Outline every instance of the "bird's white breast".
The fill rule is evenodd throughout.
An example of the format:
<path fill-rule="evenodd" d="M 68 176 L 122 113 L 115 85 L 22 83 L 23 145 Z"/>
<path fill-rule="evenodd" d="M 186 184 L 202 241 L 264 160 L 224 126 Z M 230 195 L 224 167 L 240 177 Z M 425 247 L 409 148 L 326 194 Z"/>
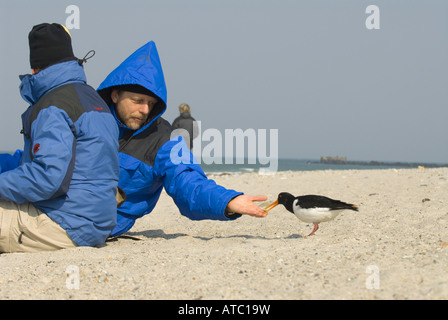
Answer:
<path fill-rule="evenodd" d="M 328 208 L 321 208 L 317 207 L 313 208 L 301 208 L 297 203 L 298 200 L 295 200 L 293 204 L 293 209 L 294 213 L 298 218 L 304 222 L 311 223 L 317 223 L 329 221 L 334 219 L 342 210 L 331 210 Z"/>

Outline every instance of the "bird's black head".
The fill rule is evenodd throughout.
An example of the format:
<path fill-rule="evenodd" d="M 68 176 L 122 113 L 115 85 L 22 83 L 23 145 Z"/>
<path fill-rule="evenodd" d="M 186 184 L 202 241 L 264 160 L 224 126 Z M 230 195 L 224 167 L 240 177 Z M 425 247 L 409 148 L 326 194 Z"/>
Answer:
<path fill-rule="evenodd" d="M 292 194 L 285 192 L 283 192 L 278 195 L 278 200 L 277 198 L 278 204 L 283 204 L 287 210 L 293 213 L 294 213 L 293 208 L 293 203 L 295 198 Z"/>

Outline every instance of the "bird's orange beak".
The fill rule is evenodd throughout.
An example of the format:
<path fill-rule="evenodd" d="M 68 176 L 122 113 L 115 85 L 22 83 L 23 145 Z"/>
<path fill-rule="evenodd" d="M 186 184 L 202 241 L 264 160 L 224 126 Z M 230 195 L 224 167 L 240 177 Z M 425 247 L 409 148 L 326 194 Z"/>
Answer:
<path fill-rule="evenodd" d="M 274 208 L 274 207 L 278 205 L 278 200 L 275 201 L 269 205 L 265 208 L 264 207 L 264 211 L 268 212 L 269 211 Z"/>

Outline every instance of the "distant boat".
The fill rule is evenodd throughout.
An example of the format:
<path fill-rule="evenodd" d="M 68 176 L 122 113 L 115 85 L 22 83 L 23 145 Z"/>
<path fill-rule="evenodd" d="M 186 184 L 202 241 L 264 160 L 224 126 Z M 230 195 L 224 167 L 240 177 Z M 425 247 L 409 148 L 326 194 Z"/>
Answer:
<path fill-rule="evenodd" d="M 347 163 L 347 159 L 346 157 L 334 156 L 321 156 L 320 161 L 320 163 L 331 164 L 345 164 Z"/>

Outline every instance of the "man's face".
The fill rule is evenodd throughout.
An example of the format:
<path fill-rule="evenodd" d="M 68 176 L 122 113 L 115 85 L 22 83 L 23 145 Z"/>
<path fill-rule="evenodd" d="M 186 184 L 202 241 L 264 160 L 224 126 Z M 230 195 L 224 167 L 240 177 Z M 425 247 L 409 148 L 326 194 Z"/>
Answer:
<path fill-rule="evenodd" d="M 155 105 L 159 99 L 143 94 L 126 91 L 113 90 L 111 94 L 111 98 L 115 105 L 116 114 L 119 120 L 123 123 L 129 128 L 133 130 L 137 130 L 141 128 L 146 122 L 150 113 Z"/>

